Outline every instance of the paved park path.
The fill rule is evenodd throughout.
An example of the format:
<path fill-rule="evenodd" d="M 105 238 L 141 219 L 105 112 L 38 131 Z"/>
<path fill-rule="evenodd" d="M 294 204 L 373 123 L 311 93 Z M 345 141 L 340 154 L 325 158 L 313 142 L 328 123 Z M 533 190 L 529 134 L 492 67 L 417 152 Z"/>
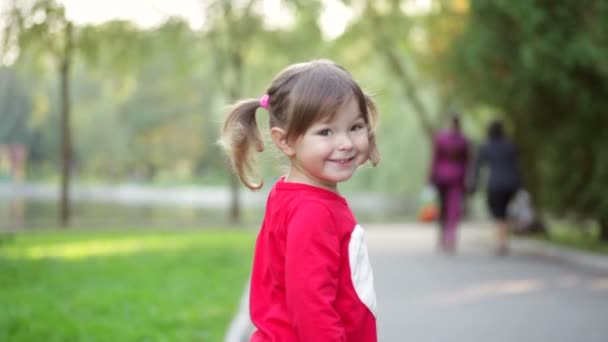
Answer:
<path fill-rule="evenodd" d="M 534 256 L 521 255 L 515 247 L 512 255 L 499 259 L 492 254 L 492 231 L 488 225 L 464 224 L 460 234 L 461 249 L 456 256 L 437 255 L 434 251 L 435 232 L 432 225 L 403 224 L 368 226 L 368 242 L 374 270 L 379 307 L 378 329 L 380 342 L 424 341 L 433 342 L 469 342 L 484 341 L 493 342 L 512 341 L 525 342 L 608 341 L 608 273 L 595 272 L 565 263 Z"/>
<path fill-rule="evenodd" d="M 441 255 L 434 252 L 435 232 L 433 225 L 407 224 L 365 224 L 371 261 L 373 266 L 378 303 L 379 342 L 478 342 L 546 342 L 604 342 L 608 341 L 608 272 L 600 272 L 572 264 L 518 252 L 516 247 L 508 257 L 498 258 L 492 254 L 492 231 L 487 224 L 464 224 L 460 233 L 460 250 L 456 256 Z M 240 337 L 238 330 L 239 323 L 233 324 L 233 330 L 227 334 L 226 341 L 247 341 L 248 318 L 246 305 L 243 305 L 240 315 Z M 598 261 L 608 267 L 608 256 Z"/>

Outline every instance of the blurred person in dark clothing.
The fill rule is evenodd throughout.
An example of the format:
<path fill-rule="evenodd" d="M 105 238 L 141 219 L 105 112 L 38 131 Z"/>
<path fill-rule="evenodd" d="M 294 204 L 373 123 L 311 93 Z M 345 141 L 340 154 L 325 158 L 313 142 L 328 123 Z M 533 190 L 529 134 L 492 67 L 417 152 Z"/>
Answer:
<path fill-rule="evenodd" d="M 465 190 L 465 183 L 469 160 L 469 148 L 470 144 L 468 139 L 461 130 L 460 121 L 457 115 L 453 114 L 448 128 L 437 133 L 433 139 L 433 152 L 429 178 L 429 182 L 436 188 L 439 201 L 439 230 L 437 247 L 440 252 L 455 253 L 457 242 L 457 231 L 462 215 Z"/>
<path fill-rule="evenodd" d="M 486 191 L 488 208 L 491 215 L 495 222 L 497 231 L 496 242 L 496 251 L 497 255 L 504 255 L 508 253 L 509 225 L 507 217 L 507 209 L 511 201 L 522 185 L 522 179 L 519 168 L 517 154 L 515 145 L 505 136 L 504 127 L 501 121 L 495 119 L 487 126 L 487 139 L 480 147 L 477 154 L 474 177 L 470 188 L 470 192 L 474 192 L 480 177 L 481 170 L 486 167 L 489 172 L 487 179 Z"/>

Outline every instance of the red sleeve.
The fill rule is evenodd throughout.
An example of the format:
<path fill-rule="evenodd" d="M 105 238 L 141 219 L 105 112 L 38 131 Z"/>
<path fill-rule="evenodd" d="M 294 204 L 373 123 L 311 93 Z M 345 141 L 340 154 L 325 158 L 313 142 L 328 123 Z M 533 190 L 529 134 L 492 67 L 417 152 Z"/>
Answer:
<path fill-rule="evenodd" d="M 286 292 L 286 299 L 287 309 L 296 334 L 300 341 L 346 341 L 346 336 L 341 320 L 333 306 L 336 296 L 338 283 L 340 262 L 340 244 L 335 223 L 327 207 L 319 203 L 310 202 L 300 204 L 288 225 L 285 264 Z"/>

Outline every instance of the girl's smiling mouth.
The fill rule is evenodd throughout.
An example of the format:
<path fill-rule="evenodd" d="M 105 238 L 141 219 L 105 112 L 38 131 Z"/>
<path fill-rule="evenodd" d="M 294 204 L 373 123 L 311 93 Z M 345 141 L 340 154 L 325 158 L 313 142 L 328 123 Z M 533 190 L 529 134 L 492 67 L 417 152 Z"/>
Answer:
<path fill-rule="evenodd" d="M 345 165 L 350 163 L 354 160 L 356 156 L 353 156 L 353 157 L 341 159 L 330 159 L 329 161 L 340 164 Z"/>

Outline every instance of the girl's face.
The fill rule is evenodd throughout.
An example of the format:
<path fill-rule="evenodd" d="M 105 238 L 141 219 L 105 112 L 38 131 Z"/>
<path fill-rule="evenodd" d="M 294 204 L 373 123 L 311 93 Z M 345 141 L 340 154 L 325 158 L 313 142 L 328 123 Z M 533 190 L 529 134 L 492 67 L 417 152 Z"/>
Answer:
<path fill-rule="evenodd" d="M 286 181 L 304 183 L 323 188 L 336 192 L 338 182 L 342 182 L 351 178 L 358 166 L 366 162 L 369 155 L 369 145 L 368 128 L 356 102 L 355 98 L 351 97 L 349 101 L 345 101 L 331 120 L 326 119 L 315 123 L 301 136 L 290 144 L 291 149 L 290 158 L 292 166 Z"/>

